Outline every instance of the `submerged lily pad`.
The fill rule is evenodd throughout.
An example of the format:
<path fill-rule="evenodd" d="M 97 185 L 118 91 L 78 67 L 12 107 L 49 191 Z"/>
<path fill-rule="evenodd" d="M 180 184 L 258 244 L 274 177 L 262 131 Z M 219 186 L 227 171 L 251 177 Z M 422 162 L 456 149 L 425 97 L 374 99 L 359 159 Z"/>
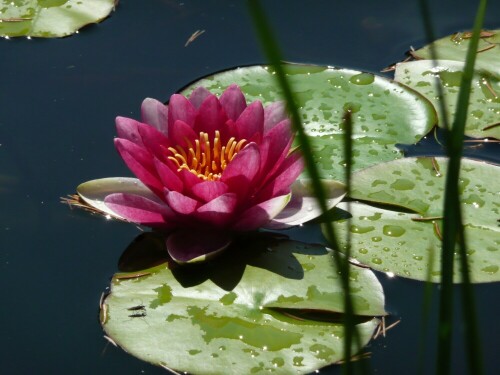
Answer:
<path fill-rule="evenodd" d="M 353 70 L 319 66 L 297 65 L 286 65 L 287 75 L 295 95 L 305 128 L 312 140 L 318 167 L 324 178 L 344 181 L 344 173 L 342 116 L 349 107 L 353 112 L 353 170 L 360 169 L 379 162 L 393 160 L 404 156 L 395 146 L 396 143 L 415 143 L 432 128 L 437 121 L 434 109 L 430 102 L 419 94 L 398 83 L 382 77 Z M 238 83 L 248 100 L 261 100 L 264 105 L 283 99 L 272 68 L 263 66 L 251 66 L 222 72 L 202 79 L 190 85 L 181 93 L 188 94 L 197 86 L 202 86 L 219 95 L 229 84 Z"/>
<path fill-rule="evenodd" d="M 446 104 L 448 124 L 451 126 L 456 110 L 456 105 L 464 67 L 464 63 L 450 60 L 423 60 L 397 64 L 395 74 L 395 80 L 405 84 L 419 92 L 432 102 L 437 109 L 439 109 L 438 83 L 442 86 L 444 99 Z M 500 76 L 481 70 L 475 70 L 470 92 L 470 103 L 465 131 L 466 136 L 484 138 L 489 137 L 500 138 L 500 96 Z M 439 126 L 444 127 L 443 117 L 440 113 Z"/>
<path fill-rule="evenodd" d="M 417 59 L 432 59 L 431 46 L 435 48 L 438 59 L 442 59 L 460 61 L 465 62 L 471 36 L 471 32 L 463 32 L 453 34 L 437 40 L 430 44 L 410 53 Z M 476 57 L 476 69 L 481 69 L 500 74 L 500 30 L 484 30 L 481 34 Z"/>
<path fill-rule="evenodd" d="M 347 246 L 344 239 L 348 229 L 352 236 L 352 250 L 351 255 L 363 263 L 375 269 L 418 280 L 440 281 L 441 222 L 447 161 L 443 158 L 408 158 L 374 166 L 353 175 L 353 188 L 351 197 L 376 206 L 359 203 L 352 203 L 350 208 L 351 226 L 347 229 L 345 219 L 347 204 L 342 204 L 335 213 L 344 215 L 342 220 L 333 222 L 343 247 Z M 500 214 L 500 204 L 498 186 L 500 175 L 500 168 L 487 163 L 463 159 L 460 180 L 461 204 L 471 278 L 474 283 L 500 281 L 500 229 L 498 225 Z M 460 282 L 459 262 L 456 258 L 454 281 Z M 381 208 L 379 204 L 392 205 Z"/>
<path fill-rule="evenodd" d="M 235 251 L 229 251 L 215 262 L 206 264 L 202 267 L 174 267 L 170 270 L 166 264 L 143 271 L 139 274 L 116 274 L 112 281 L 111 292 L 101 307 L 101 320 L 107 335 L 128 352 L 146 361 L 175 370 L 199 374 L 230 373 L 246 374 L 267 372 L 286 373 L 307 373 L 343 359 L 343 329 L 342 323 L 343 299 L 337 270 L 332 264 L 331 253 L 322 246 L 289 241 L 252 238 L 237 244 L 238 257 L 234 256 Z M 357 315 L 356 320 L 362 347 L 367 344 L 380 321 L 372 316 L 385 315 L 383 290 L 373 272 L 367 269 L 351 266 L 352 296 Z M 358 352 L 361 348 L 353 344 L 353 352 Z"/>
<path fill-rule="evenodd" d="M 7 37 L 29 36 L 50 38 L 67 36 L 74 33 L 79 29 L 87 24 L 99 22 L 108 16 L 114 8 L 118 0 L 0 0 L 0 36 Z"/>

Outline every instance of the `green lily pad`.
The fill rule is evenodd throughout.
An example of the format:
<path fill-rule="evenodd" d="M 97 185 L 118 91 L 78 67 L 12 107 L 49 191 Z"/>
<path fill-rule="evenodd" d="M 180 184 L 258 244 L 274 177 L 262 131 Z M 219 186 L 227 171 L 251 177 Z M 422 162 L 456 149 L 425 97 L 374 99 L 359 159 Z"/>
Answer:
<path fill-rule="evenodd" d="M 442 86 L 444 99 L 446 104 L 448 124 L 451 125 L 456 111 L 456 105 L 464 67 L 464 63 L 450 60 L 422 60 L 397 64 L 395 74 L 395 80 L 405 84 L 419 92 L 432 102 L 437 109 L 439 109 L 439 101 L 437 85 L 438 83 Z M 489 137 L 500 138 L 500 98 L 497 93 L 500 93 L 500 75 L 495 75 L 483 70 L 476 70 L 474 76 L 470 92 L 470 103 L 465 131 L 466 136 L 484 138 Z M 441 113 L 438 125 L 444 126 L 444 121 Z"/>
<path fill-rule="evenodd" d="M 337 215 L 342 214 L 341 220 L 332 222 L 345 249 L 345 236 L 348 229 L 352 235 L 352 256 L 362 263 L 378 270 L 418 280 L 440 281 L 441 222 L 447 161 L 443 158 L 407 158 L 368 168 L 353 175 L 353 182 L 352 198 L 362 200 L 369 204 L 352 203 L 350 208 L 351 226 L 347 229 L 345 217 L 347 205 L 343 204 L 336 210 Z M 487 163 L 463 159 L 460 180 L 461 203 L 471 278 L 474 283 L 500 281 L 500 229 L 497 222 L 500 217 L 500 205 L 498 187 L 500 176 L 500 168 Z M 460 282 L 459 262 L 456 258 L 454 281 Z M 381 208 L 379 204 L 392 205 Z"/>
<path fill-rule="evenodd" d="M 412 56 L 418 59 L 432 59 L 431 50 L 432 45 L 435 49 L 438 59 L 454 60 L 463 62 L 466 60 L 466 56 L 469 45 L 471 34 L 469 31 L 462 33 L 456 33 L 437 40 L 430 44 L 420 49 L 411 52 Z M 500 75 L 500 30 L 494 30 L 488 31 L 486 30 L 482 32 L 477 51 L 476 60 L 476 69 L 483 69 Z"/>
<path fill-rule="evenodd" d="M 284 240 L 253 238 L 240 243 L 237 257 L 230 255 L 235 251 L 229 251 L 215 262 L 206 264 L 202 267 L 169 267 L 165 264 L 133 274 L 116 274 L 112 280 L 111 291 L 101 306 L 101 321 L 108 336 L 128 352 L 144 360 L 167 368 L 199 374 L 230 373 L 246 374 L 267 372 L 288 373 L 308 373 L 342 359 L 344 330 L 341 322 L 343 299 L 337 270 L 332 264 L 331 254 L 325 247 Z M 383 291 L 376 277 L 370 270 L 351 265 L 352 296 L 357 315 L 356 320 L 361 346 L 353 345 L 353 352 L 358 352 L 370 339 L 380 320 L 372 317 L 385 315 Z"/>
<path fill-rule="evenodd" d="M 319 66 L 299 65 L 286 65 L 287 76 L 293 89 L 306 131 L 311 137 L 318 167 L 323 177 L 340 181 L 344 180 L 343 140 L 342 117 L 348 107 L 352 108 L 354 125 L 353 134 L 353 171 L 383 161 L 393 160 L 404 156 L 395 146 L 396 143 L 415 143 L 432 128 L 437 121 L 434 109 L 428 100 L 405 86 L 382 77 L 353 70 Z M 283 99 L 272 68 L 263 66 L 251 66 L 222 72 L 202 79 L 192 84 L 181 92 L 187 96 L 195 87 L 202 86 L 219 95 L 230 84 L 235 83 L 239 85 L 249 101 L 261 100 L 264 105 Z"/>
<path fill-rule="evenodd" d="M 87 24 L 99 22 L 108 16 L 114 8 L 117 0 L 0 0 L 0 36 L 7 37 L 29 36 L 30 37 L 43 37 L 47 38 L 68 36 L 74 33 L 79 29 Z"/>

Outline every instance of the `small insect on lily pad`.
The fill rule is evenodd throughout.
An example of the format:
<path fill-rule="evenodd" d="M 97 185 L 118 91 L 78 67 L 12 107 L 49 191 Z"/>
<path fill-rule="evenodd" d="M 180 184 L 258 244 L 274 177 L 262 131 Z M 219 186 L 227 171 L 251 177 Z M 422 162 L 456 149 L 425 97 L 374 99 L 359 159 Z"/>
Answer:
<path fill-rule="evenodd" d="M 291 241 L 250 237 L 236 244 L 217 260 L 199 267 L 179 267 L 168 263 L 139 272 L 117 274 L 113 277 L 110 294 L 101 305 L 101 320 L 107 335 L 129 353 L 151 363 L 179 371 L 199 374 L 242 373 L 308 373 L 343 359 L 343 295 L 339 280 L 339 273 L 333 264 L 330 251 L 320 245 L 312 245 Z M 380 321 L 375 317 L 385 315 L 383 290 L 373 272 L 368 269 L 350 266 L 352 298 L 356 313 L 355 319 L 360 345 L 353 344 L 352 353 L 357 353 L 368 343 Z"/>
<path fill-rule="evenodd" d="M 351 109 L 354 124 L 353 135 L 353 169 L 357 170 L 379 162 L 400 158 L 404 155 L 395 147 L 397 143 L 413 144 L 422 138 L 437 122 L 435 111 L 431 103 L 421 95 L 405 86 L 374 74 L 346 69 L 322 66 L 286 64 L 285 69 L 302 117 L 304 127 L 312 142 L 317 165 L 324 178 L 344 181 L 344 164 L 342 116 L 347 108 Z M 217 73 L 195 82 L 181 92 L 188 95 L 196 86 L 203 86 L 215 93 L 220 93 L 229 85 L 235 83 L 239 85 L 248 100 L 259 100 L 266 104 L 284 99 L 272 67 L 263 66 L 250 66 Z"/>
<path fill-rule="evenodd" d="M 351 235 L 351 255 L 362 263 L 374 269 L 401 276 L 419 280 L 440 281 L 441 237 L 442 210 L 447 163 L 446 158 L 407 158 L 380 164 L 355 173 L 352 182 L 353 186 L 351 197 L 365 202 L 339 205 L 335 215 L 342 220 L 332 222 L 344 249 L 347 230 Z M 500 177 L 500 167 L 487 163 L 463 159 L 460 180 L 461 205 L 471 281 L 475 283 L 500 281 L 500 230 L 497 222 L 500 217 L 500 194 L 498 188 Z M 458 255 L 455 260 L 454 282 L 461 281 Z M 352 215 L 349 227 L 346 219 Z"/>
<path fill-rule="evenodd" d="M 62 37 L 70 35 L 74 33 L 79 29 L 88 24 L 100 22 L 105 18 L 113 11 L 119 0 L 0 0 L 0 36 L 5 37 L 17 37 L 21 36 L 50 38 L 55 37 Z"/>

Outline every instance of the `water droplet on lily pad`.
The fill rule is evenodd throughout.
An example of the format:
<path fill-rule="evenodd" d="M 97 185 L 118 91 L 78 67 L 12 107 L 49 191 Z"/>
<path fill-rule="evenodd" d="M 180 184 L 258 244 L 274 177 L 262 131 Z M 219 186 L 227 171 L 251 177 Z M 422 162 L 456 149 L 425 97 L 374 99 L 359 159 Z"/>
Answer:
<path fill-rule="evenodd" d="M 388 236 L 395 237 L 399 237 L 403 235 L 406 231 L 403 227 L 398 226 L 394 225 L 387 225 L 383 227 L 383 233 Z"/>
<path fill-rule="evenodd" d="M 468 198 L 462 199 L 462 200 L 464 203 L 469 204 L 476 208 L 483 207 L 485 203 L 486 202 L 482 199 L 476 194 L 472 194 L 467 197 Z"/>
<path fill-rule="evenodd" d="M 397 179 L 395 182 L 390 185 L 390 187 L 396 190 L 410 190 L 414 188 L 415 184 L 411 180 L 405 179 Z"/>
<path fill-rule="evenodd" d="M 350 82 L 357 85 L 366 85 L 370 84 L 374 82 L 374 75 L 369 73 L 361 73 L 356 75 L 355 75 L 350 78 L 349 81 Z"/>
<path fill-rule="evenodd" d="M 309 271 L 315 268 L 315 265 L 311 263 L 304 263 L 302 266 L 304 270 L 305 271 Z"/>
<path fill-rule="evenodd" d="M 277 357 L 272 360 L 272 363 L 275 368 L 276 367 L 281 367 L 283 366 L 285 362 L 284 362 L 283 358 Z"/>
<path fill-rule="evenodd" d="M 304 359 L 304 357 L 298 356 L 294 357 L 293 358 L 293 365 L 299 367 L 300 367 L 304 366 L 302 362 Z"/>
<path fill-rule="evenodd" d="M 482 118 L 484 114 L 483 111 L 479 110 L 475 110 L 470 113 L 477 119 L 481 119 Z"/>
<path fill-rule="evenodd" d="M 228 305 L 232 304 L 237 297 L 236 293 L 232 292 L 226 294 L 218 300 L 224 305 Z"/>
<path fill-rule="evenodd" d="M 353 113 L 358 113 L 361 108 L 361 104 L 354 102 L 348 102 L 344 104 L 343 109 L 344 111 L 348 111 L 349 110 Z"/>
<path fill-rule="evenodd" d="M 442 81 L 444 86 L 449 87 L 460 87 L 460 85 L 462 77 L 462 72 L 460 71 L 453 72 L 447 71 L 443 71 L 439 72 L 439 77 L 440 77 Z"/>
<path fill-rule="evenodd" d="M 331 356 L 335 354 L 335 351 L 328 347 L 324 345 L 320 344 L 314 344 L 309 348 L 312 353 L 318 358 L 324 360 L 328 360 Z"/>
<path fill-rule="evenodd" d="M 363 234 L 374 230 L 375 228 L 372 226 L 368 226 L 364 227 L 364 226 L 351 225 L 350 231 L 353 233 Z"/>
<path fill-rule="evenodd" d="M 498 272 L 499 268 L 498 266 L 494 265 L 490 266 L 488 266 L 481 269 L 484 272 L 490 274 L 494 274 Z"/>

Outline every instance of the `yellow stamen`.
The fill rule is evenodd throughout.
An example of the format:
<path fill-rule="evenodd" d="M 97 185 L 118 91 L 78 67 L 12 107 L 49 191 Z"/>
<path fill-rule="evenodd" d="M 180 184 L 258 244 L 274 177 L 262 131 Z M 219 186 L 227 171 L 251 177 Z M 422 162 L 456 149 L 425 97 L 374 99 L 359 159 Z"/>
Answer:
<path fill-rule="evenodd" d="M 182 155 L 183 160 L 187 160 L 187 156 L 185 151 L 184 150 L 181 146 L 177 145 L 176 148 L 178 151 L 177 155 L 178 154 Z"/>
<path fill-rule="evenodd" d="M 220 142 L 220 133 L 219 131 L 215 131 L 214 146 L 214 159 L 220 158 L 221 145 Z"/>
<path fill-rule="evenodd" d="M 197 138 L 197 140 L 195 140 L 196 148 L 195 146 L 196 150 L 196 157 L 199 161 L 201 157 L 201 153 L 200 142 Z"/>
<path fill-rule="evenodd" d="M 228 158 L 231 159 L 232 159 L 233 155 L 235 150 L 236 142 L 233 140 L 228 148 L 229 148 L 228 153 Z"/>
<path fill-rule="evenodd" d="M 240 150 L 243 146 L 246 141 L 247 140 L 241 140 L 237 143 L 236 148 L 236 152 L 239 152 Z"/>
<path fill-rule="evenodd" d="M 226 144 L 222 145 L 219 131 L 215 131 L 215 136 L 212 142 L 210 141 L 207 133 L 201 131 L 198 139 L 194 140 L 194 144 L 189 140 L 185 138 L 186 146 L 185 147 L 178 145 L 174 147 L 169 147 L 168 150 L 171 154 L 166 157 L 176 163 L 179 172 L 184 168 L 204 180 L 218 180 L 228 164 L 244 146 L 248 142 L 244 139 L 236 141 L 234 137 L 230 138 Z"/>

